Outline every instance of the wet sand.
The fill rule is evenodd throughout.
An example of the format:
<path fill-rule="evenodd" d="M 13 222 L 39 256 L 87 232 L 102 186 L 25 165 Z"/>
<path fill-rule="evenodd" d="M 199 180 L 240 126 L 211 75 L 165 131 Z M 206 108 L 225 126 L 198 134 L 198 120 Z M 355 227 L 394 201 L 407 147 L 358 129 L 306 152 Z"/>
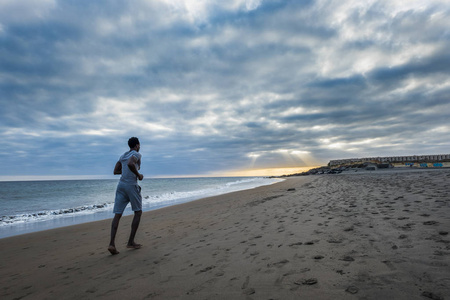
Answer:
<path fill-rule="evenodd" d="M 124 217 L 120 225 L 116 244 L 120 254 L 112 256 L 107 250 L 111 220 L 101 221 L 0 239 L 0 299 L 270 299 L 450 299 L 450 169 L 414 172 L 404 171 L 380 171 L 290 178 L 281 183 L 204 199 L 143 214 L 136 241 L 144 245 L 140 250 L 125 249 L 132 217 Z"/>

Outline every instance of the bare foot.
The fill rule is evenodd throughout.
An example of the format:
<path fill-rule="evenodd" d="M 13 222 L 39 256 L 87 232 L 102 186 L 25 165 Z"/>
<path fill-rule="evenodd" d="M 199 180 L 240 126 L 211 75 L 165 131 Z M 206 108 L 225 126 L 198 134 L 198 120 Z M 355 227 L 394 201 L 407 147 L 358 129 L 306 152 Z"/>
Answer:
<path fill-rule="evenodd" d="M 143 246 L 140 244 L 132 243 L 134 244 L 128 245 L 127 244 L 127 248 L 138 249 L 139 249 Z"/>
<path fill-rule="evenodd" d="M 114 248 L 116 247 L 111 245 L 108 247 L 108 251 L 113 255 L 119 254 L 120 252 L 116 250 L 118 249 Z"/>

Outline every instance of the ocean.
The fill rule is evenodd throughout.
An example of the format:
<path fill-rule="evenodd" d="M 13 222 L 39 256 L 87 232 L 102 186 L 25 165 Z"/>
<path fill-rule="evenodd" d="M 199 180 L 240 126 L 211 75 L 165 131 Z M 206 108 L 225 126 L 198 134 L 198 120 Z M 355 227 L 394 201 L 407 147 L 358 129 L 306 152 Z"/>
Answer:
<path fill-rule="evenodd" d="M 115 193 L 118 179 L 95 180 L 68 180 L 46 181 L 10 181 L 0 182 L 0 238 L 71 225 L 112 218 Z M 278 182 L 283 179 L 255 177 L 222 177 L 218 178 L 172 178 L 168 179 L 156 178 L 145 179 L 139 183 L 142 188 L 143 204 L 143 212 L 200 199 L 205 197 L 218 195 L 241 190 L 249 189 Z M 123 215 L 133 214 L 129 204 Z"/>

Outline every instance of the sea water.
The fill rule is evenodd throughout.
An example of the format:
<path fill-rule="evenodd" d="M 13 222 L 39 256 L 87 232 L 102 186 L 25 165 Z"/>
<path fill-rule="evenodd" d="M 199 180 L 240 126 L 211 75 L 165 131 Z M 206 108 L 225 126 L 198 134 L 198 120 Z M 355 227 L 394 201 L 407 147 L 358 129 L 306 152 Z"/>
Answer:
<path fill-rule="evenodd" d="M 77 224 L 105 219 L 112 218 L 115 192 L 118 181 L 117 179 L 106 179 L 104 180 L 70 180 L 48 181 L 22 181 L 0 182 L 0 238 L 26 233 Z M 245 177 L 229 177 L 225 178 L 197 178 L 145 179 L 139 183 L 142 188 L 143 204 L 143 211 L 147 211 L 191 201 L 206 197 L 272 184 L 282 180 L 277 178 Z M 133 214 L 129 204 L 123 215 Z"/>

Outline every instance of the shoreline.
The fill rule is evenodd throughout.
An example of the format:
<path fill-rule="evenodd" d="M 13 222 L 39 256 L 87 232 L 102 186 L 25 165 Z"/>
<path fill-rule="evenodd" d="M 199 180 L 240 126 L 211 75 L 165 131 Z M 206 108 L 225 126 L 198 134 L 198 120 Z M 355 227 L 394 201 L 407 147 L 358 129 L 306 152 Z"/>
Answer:
<path fill-rule="evenodd" d="M 14 220 L 10 222 L 7 215 L 0 218 L 0 235 L 0 239 L 13 236 L 56 228 L 69 226 L 109 219 L 113 217 L 112 209 L 114 203 L 108 203 L 104 202 L 100 204 L 85 204 L 79 208 L 75 206 L 57 209 L 53 211 L 46 210 L 14 215 L 10 217 Z M 144 190 L 143 195 L 143 212 L 155 210 L 165 207 L 198 200 L 207 197 L 225 194 L 235 191 L 250 189 L 255 188 L 255 186 L 242 186 L 243 182 L 248 181 L 247 178 L 237 178 L 229 188 L 223 188 L 228 185 L 219 185 L 215 188 L 191 190 L 187 192 L 177 191 L 170 193 L 164 190 L 158 194 L 151 191 L 150 196 Z M 267 178 L 265 182 L 259 182 L 256 187 L 273 184 L 283 179 L 271 179 Z M 116 189 L 117 180 L 109 180 L 115 184 L 111 189 L 111 197 L 108 199 L 114 199 L 114 194 L 112 191 Z M 128 205 L 124 212 L 124 216 L 133 214 L 130 206 Z M 160 200 L 168 194 L 177 195 L 172 199 Z M 147 180 L 142 187 L 148 188 L 148 185 L 158 184 L 158 182 L 152 183 Z M 148 202 L 149 197 L 150 198 L 157 202 Z M 256 178 L 248 178 L 253 180 Z M 254 184 L 250 180 L 250 184 Z"/>
<path fill-rule="evenodd" d="M 143 213 L 141 225 L 135 241 L 144 244 L 140 250 L 127 250 L 125 246 L 132 216 L 124 216 L 118 231 L 117 244 L 120 255 L 112 256 L 107 252 L 109 236 L 110 219 L 0 239 L 2 258 L 0 265 L 1 285 L 0 298 L 7 299 L 26 297 L 31 299 L 62 298 L 97 298 L 104 299 L 126 297 L 157 299 L 299 299 L 381 299 L 385 298 L 406 299 L 450 299 L 450 239 L 448 233 L 450 226 L 450 187 L 446 187 L 450 176 L 449 169 L 439 172 L 368 172 L 359 176 L 337 175 L 291 177 L 279 183 L 207 198 Z"/>

